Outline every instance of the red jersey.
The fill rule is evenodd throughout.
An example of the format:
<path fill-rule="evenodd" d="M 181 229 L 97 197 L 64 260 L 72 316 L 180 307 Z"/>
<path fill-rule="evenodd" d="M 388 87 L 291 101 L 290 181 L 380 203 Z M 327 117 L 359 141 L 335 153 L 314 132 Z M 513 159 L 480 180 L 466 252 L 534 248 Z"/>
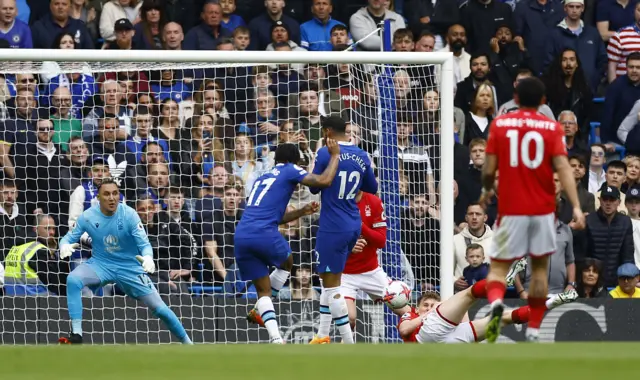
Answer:
<path fill-rule="evenodd" d="M 381 199 L 375 195 L 363 192 L 361 200 L 357 203 L 362 220 L 361 237 L 367 241 L 367 244 L 361 253 L 351 253 L 348 258 L 343 273 L 348 274 L 362 274 L 374 270 L 379 267 L 377 249 L 385 248 L 387 231 L 386 217 L 384 213 L 384 208 Z"/>
<path fill-rule="evenodd" d="M 399 322 L 397 327 L 398 329 L 403 322 L 415 319 L 420 317 L 413 306 L 410 311 L 402 315 Z M 418 334 L 423 324 L 421 324 L 407 337 L 402 338 L 405 343 L 417 343 L 416 337 Z"/>
<path fill-rule="evenodd" d="M 566 146 L 564 140 L 564 130 L 560 124 L 539 113 L 520 110 L 497 117 L 492 121 L 485 153 L 495 155 L 497 159 L 497 168 L 499 172 L 499 180 L 497 192 L 499 197 L 498 212 L 499 216 L 512 215 L 543 215 L 555 212 L 556 207 L 552 160 L 554 156 L 567 155 Z"/>

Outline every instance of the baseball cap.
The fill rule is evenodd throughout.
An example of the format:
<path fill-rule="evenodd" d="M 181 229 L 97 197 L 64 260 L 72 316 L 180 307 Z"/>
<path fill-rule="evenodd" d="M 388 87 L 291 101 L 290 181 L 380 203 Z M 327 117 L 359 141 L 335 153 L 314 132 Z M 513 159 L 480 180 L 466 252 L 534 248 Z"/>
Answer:
<path fill-rule="evenodd" d="M 627 192 L 625 200 L 640 200 L 640 185 L 636 184 L 629 188 Z"/>
<path fill-rule="evenodd" d="M 94 155 L 91 160 L 91 165 L 100 164 L 107 164 L 107 159 L 102 155 Z"/>
<path fill-rule="evenodd" d="M 635 264 L 631 263 L 626 263 L 619 266 L 619 267 L 617 271 L 617 276 L 620 277 L 635 277 L 639 275 L 640 275 L 640 271 Z"/>
<path fill-rule="evenodd" d="M 608 186 L 603 187 L 602 192 L 601 190 L 600 197 L 603 198 L 614 199 L 619 200 L 620 198 L 620 192 L 616 187 L 606 185 Z"/>
<path fill-rule="evenodd" d="M 124 18 L 117 20 L 114 25 L 114 30 L 117 31 L 126 31 L 133 30 L 134 28 L 133 24 L 127 18 Z"/>

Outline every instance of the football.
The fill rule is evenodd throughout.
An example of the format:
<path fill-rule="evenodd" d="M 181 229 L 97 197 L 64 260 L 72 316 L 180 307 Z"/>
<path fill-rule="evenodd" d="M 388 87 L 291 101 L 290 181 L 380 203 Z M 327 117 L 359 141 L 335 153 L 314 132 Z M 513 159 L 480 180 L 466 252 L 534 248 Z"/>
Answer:
<path fill-rule="evenodd" d="M 394 280 L 390 282 L 385 289 L 383 300 L 391 309 L 397 309 L 401 308 L 405 306 L 410 303 L 411 297 L 411 290 L 408 285 L 401 281 Z"/>

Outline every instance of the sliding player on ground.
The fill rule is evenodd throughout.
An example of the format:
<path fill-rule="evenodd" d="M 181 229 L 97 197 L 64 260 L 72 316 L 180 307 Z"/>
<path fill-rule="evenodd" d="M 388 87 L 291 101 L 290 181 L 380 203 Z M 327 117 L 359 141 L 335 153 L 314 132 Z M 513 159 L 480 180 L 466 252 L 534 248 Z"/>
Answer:
<path fill-rule="evenodd" d="M 487 278 L 487 297 L 491 305 L 491 320 L 487 332 L 487 340 L 492 343 L 499 337 L 504 309 L 503 300 L 506 289 L 505 277 L 512 262 L 530 255 L 532 260 L 532 276 L 528 300 L 530 315 L 526 336 L 528 341 L 537 341 L 539 328 L 546 309 L 547 297 L 548 256 L 556 251 L 555 199 L 554 170 L 558 173 L 560 181 L 573 207 L 574 220 L 578 226 L 584 225 L 584 216 L 581 210 L 572 171 L 568 161 L 562 126 L 537 112 L 538 107 L 545 102 L 545 86 L 538 78 L 525 78 L 519 82 L 516 88 L 515 100 L 520 107 L 518 111 L 500 116 L 493 120 L 486 149 L 486 159 L 482 175 L 483 190 L 480 203 L 485 204 L 493 197 L 496 172 L 500 171 L 498 213 L 498 225 L 489 254 L 491 261 L 490 273 Z"/>
<path fill-rule="evenodd" d="M 444 302 L 440 302 L 440 296 L 434 292 L 426 292 L 419 300 L 416 307 L 401 317 L 398 328 L 401 337 L 405 343 L 467 343 L 480 342 L 484 340 L 491 320 L 491 315 L 469 322 L 468 311 L 478 298 L 486 298 L 486 280 L 481 280 L 470 287 L 456 294 Z M 501 325 L 530 323 L 531 306 L 524 306 L 513 310 L 504 310 L 500 320 Z M 545 303 L 545 311 L 576 300 L 579 296 L 574 289 L 552 296 Z"/>
<path fill-rule="evenodd" d="M 85 232 L 92 238 L 92 258 L 72 271 L 67 278 L 67 300 L 72 329 L 70 335 L 60 339 L 60 343 L 69 344 L 82 344 L 82 315 L 83 311 L 81 291 L 85 287 L 99 287 L 111 283 L 117 284 L 128 296 L 141 301 L 151 310 L 153 314 L 164 322 L 172 333 L 184 344 L 192 343 L 180 321 L 175 314 L 163 301 L 146 273 L 155 273 L 155 267 L 152 249 L 144 228 L 135 210 L 130 207 L 120 203 L 120 190 L 118 184 L 110 178 L 104 178 L 98 188 L 98 203 L 82 213 L 73 229 L 60 241 L 60 259 L 68 258 L 79 246 L 78 240 Z"/>
<path fill-rule="evenodd" d="M 320 313 L 331 316 L 337 327 L 343 343 L 350 344 L 354 343 L 353 336 L 349 322 L 347 304 L 341 292 L 341 278 L 348 256 L 352 251 L 361 233 L 361 221 L 359 209 L 355 201 L 356 196 L 360 190 L 373 194 L 377 193 L 378 185 L 368 155 L 362 150 L 349 142 L 349 137 L 345 135 L 346 124 L 340 117 L 330 116 L 322 120 L 324 138 L 336 140 L 340 147 L 340 159 L 337 175 L 331 186 L 321 191 L 322 208 L 320 212 L 319 229 L 317 233 L 315 250 L 318 256 L 318 272 L 322 281 L 322 292 L 320 298 Z M 318 151 L 313 172 L 320 173 L 329 165 L 329 152 L 326 146 Z M 330 323 L 322 323 L 322 318 L 319 329 L 311 344 L 326 343 L 330 330 Z M 320 188 L 310 188 L 313 194 L 320 192 Z"/>
<path fill-rule="evenodd" d="M 382 200 L 374 194 L 359 192 L 355 199 L 362 219 L 361 235 L 347 260 L 341 282 L 343 295 L 347 303 L 350 324 L 353 331 L 355 331 L 357 312 L 355 301 L 360 290 L 366 293 L 373 302 L 381 302 L 386 288 L 390 280 L 384 270 L 380 267 L 377 250 L 385 247 L 387 234 L 387 225 Z M 391 310 L 400 317 L 411 310 L 408 305 L 402 308 Z M 321 325 L 323 317 L 329 318 L 325 323 L 330 323 L 331 315 L 321 314 Z"/>
<path fill-rule="evenodd" d="M 297 165 L 300 159 L 299 148 L 293 144 L 282 144 L 277 147 L 275 154 L 276 165 L 273 169 L 256 180 L 248 198 L 246 207 L 241 220 L 237 226 L 234 238 L 234 250 L 236 263 L 244 281 L 252 281 L 258 294 L 258 300 L 254 309 L 248 315 L 249 320 L 267 328 L 271 343 L 278 344 L 284 343 L 280 333 L 272 300 L 272 292 L 278 292 L 287 280 L 293 265 L 293 257 L 288 243 L 278 230 L 278 226 L 306 215 L 311 215 L 319 210 L 318 202 L 313 202 L 300 209 L 286 213 L 285 212 L 293 192 L 299 183 L 316 188 L 330 187 L 338 168 L 340 149 L 337 142 L 327 138 L 328 163 L 322 174 L 311 174 Z M 269 271 L 272 266 L 278 268 L 269 275 Z"/>

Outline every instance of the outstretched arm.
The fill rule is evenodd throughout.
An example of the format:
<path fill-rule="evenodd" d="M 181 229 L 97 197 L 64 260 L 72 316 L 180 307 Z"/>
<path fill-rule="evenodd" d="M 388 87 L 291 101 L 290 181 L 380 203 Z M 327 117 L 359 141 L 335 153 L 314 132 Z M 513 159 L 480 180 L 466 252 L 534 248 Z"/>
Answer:
<path fill-rule="evenodd" d="M 413 332 L 421 326 L 423 322 L 423 318 L 419 317 L 417 318 L 404 320 L 399 324 L 398 329 L 399 333 L 402 338 L 406 338 L 410 336 Z"/>
<path fill-rule="evenodd" d="M 320 207 L 319 202 L 310 202 L 302 208 L 294 210 L 295 211 L 286 212 L 279 224 L 285 224 L 298 219 L 304 216 L 311 215 L 319 211 Z"/>

